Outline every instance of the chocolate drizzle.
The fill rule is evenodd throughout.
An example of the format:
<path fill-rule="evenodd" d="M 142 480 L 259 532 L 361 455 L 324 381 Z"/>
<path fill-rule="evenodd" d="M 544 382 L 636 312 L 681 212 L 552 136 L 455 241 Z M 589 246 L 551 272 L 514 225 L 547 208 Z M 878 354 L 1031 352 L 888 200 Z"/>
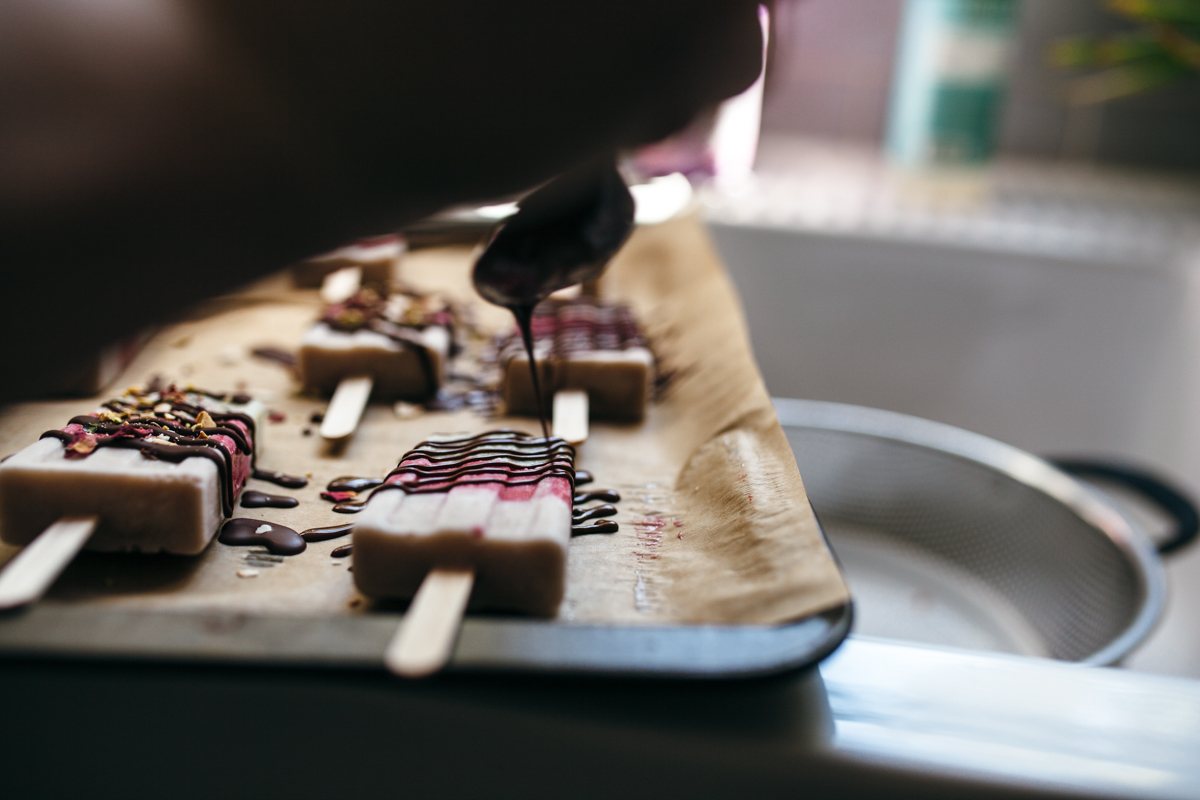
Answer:
<path fill-rule="evenodd" d="M 576 524 L 604 517 L 608 517 L 616 515 L 618 511 L 614 505 L 604 504 L 585 509 L 573 509 L 573 523 Z"/>
<path fill-rule="evenodd" d="M 304 551 L 307 546 L 305 539 L 293 529 L 273 523 L 247 518 L 229 519 L 223 526 L 219 538 L 220 543 L 232 546 L 264 546 L 272 554 L 287 556 L 296 555 Z"/>
<path fill-rule="evenodd" d="M 241 496 L 240 505 L 246 508 L 261 508 L 265 507 L 276 508 L 293 508 L 299 505 L 298 499 L 294 497 L 269 494 L 247 489 Z"/>
<path fill-rule="evenodd" d="M 266 481 L 285 488 L 302 488 L 306 486 L 308 482 L 306 478 L 299 476 L 293 476 L 281 472 L 264 470 L 255 468 L 251 476 L 256 479 Z"/>
<path fill-rule="evenodd" d="M 309 542 L 316 542 L 329 540 L 339 538 L 348 534 L 352 531 L 353 524 L 347 523 L 333 526 L 311 528 L 300 532 L 300 536 Z"/>
<path fill-rule="evenodd" d="M 572 525 L 572 536 L 603 533 L 614 533 L 618 531 L 619 527 L 618 523 L 612 520 L 605 519 L 603 520 L 597 520 L 577 525 Z"/>
<path fill-rule="evenodd" d="M 330 481 L 326 488 L 326 491 L 333 492 L 358 492 L 381 485 L 384 481 L 379 478 L 347 476 L 341 476 Z"/>
<path fill-rule="evenodd" d="M 577 505 L 597 500 L 609 503 L 619 502 L 621 498 L 619 494 L 613 490 L 603 489 L 583 492 L 574 495 L 573 503 Z"/>
<path fill-rule="evenodd" d="M 574 487 L 574 448 L 559 438 L 535 438 L 526 433 L 510 430 L 497 430 L 459 439 L 425 442 L 407 453 L 376 492 L 397 488 L 412 494 L 443 492 L 457 486 L 480 484 L 498 484 L 513 486 L 534 484 L 551 477 L 565 478 Z"/>
<path fill-rule="evenodd" d="M 253 419 L 244 413 L 212 411 L 184 401 L 187 394 L 223 399 L 228 396 L 194 389 L 181 392 L 172 387 L 163 393 L 134 393 L 104 404 L 99 414 L 73 417 L 67 424 L 79 426 L 78 431 L 56 430 L 47 431 L 39 438 L 55 438 L 64 443 L 69 458 L 73 454 L 85 456 L 96 448 L 107 447 L 139 450 L 145 457 L 177 464 L 190 457 L 207 458 L 218 470 L 223 516 L 232 516 L 238 486 L 234 485 L 233 453 L 215 436 L 231 440 L 236 451 L 248 456 L 253 466 L 256 432 Z M 204 414 L 216 425 L 198 425 Z M 225 421 L 239 424 L 222 425 Z"/>

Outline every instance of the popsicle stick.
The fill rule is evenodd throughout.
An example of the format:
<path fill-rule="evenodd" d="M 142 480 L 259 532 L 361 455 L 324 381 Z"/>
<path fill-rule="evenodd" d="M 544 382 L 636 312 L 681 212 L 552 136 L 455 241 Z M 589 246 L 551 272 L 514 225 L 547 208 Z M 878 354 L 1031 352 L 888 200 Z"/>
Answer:
<path fill-rule="evenodd" d="M 349 298 L 360 289 L 362 278 L 362 268 L 358 266 L 350 266 L 332 272 L 324 277 L 320 293 L 323 302 L 331 304 L 341 303 Z"/>
<path fill-rule="evenodd" d="M 572 444 L 582 444 L 589 436 L 589 401 L 587 393 L 581 390 L 560 390 L 554 394 L 552 413 L 552 434 Z"/>
<path fill-rule="evenodd" d="M 414 597 L 403 623 L 385 650 L 385 663 L 390 671 L 404 677 L 424 677 L 439 671 L 449 660 L 474 581 L 474 572 L 470 570 L 446 570 L 436 569 L 429 572 Z"/>
<path fill-rule="evenodd" d="M 338 440 L 350 436 L 356 429 L 372 389 L 373 382 L 371 376 L 359 376 L 341 379 L 326 411 L 320 430 L 320 435 L 327 440 Z"/>
<path fill-rule="evenodd" d="M 99 522 L 97 516 L 83 517 L 65 517 L 50 525 L 9 562 L 0 574 L 0 609 L 10 609 L 29 604 L 40 598 L 91 536 Z"/>

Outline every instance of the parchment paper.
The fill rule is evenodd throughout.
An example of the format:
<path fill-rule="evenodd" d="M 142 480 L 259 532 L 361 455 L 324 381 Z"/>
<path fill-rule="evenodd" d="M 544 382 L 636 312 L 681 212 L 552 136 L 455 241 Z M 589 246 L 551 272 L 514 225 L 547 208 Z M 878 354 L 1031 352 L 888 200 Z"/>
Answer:
<path fill-rule="evenodd" d="M 593 424 L 591 439 L 580 449 L 579 466 L 596 474 L 595 487 L 621 491 L 618 534 L 576 537 L 570 545 L 567 596 L 559 612 L 563 620 L 609 623 L 781 623 L 844 604 L 849 596 L 810 510 L 798 471 L 754 362 L 736 294 L 700 223 L 684 219 L 639 229 L 611 265 L 600 285 L 601 296 L 629 303 L 642 322 L 669 380 L 642 425 Z M 300 396 L 287 368 L 249 355 L 251 347 L 270 344 L 292 350 L 320 309 L 316 291 L 294 289 L 282 274 L 196 309 L 192 316 L 159 332 L 110 393 L 94 399 L 19 404 L 0 411 L 0 455 L 14 452 L 74 415 L 89 412 L 109 394 L 154 375 L 211 389 L 247 389 L 286 419 L 264 426 L 259 467 L 309 475 L 309 487 L 292 491 L 251 480 L 248 488 L 298 497 L 297 509 L 238 509 L 236 514 L 301 529 L 352 521 L 317 496 L 328 480 L 340 475 L 384 475 L 410 447 L 434 432 L 473 432 L 504 426 L 537 431 L 536 420 L 514 418 L 486 419 L 472 411 L 432 412 L 402 420 L 390 405 L 372 404 L 354 438 L 340 452 L 323 445 L 309 416 L 325 407 L 322 398 Z M 368 612 L 372 605 L 353 590 L 350 559 L 334 559 L 328 554 L 347 539 L 310 544 L 306 553 L 263 565 L 255 553 L 215 542 L 199 557 L 82 553 L 58 581 L 45 602 L 143 610 L 230 610 L 253 614 L 348 614 Z M 479 300 L 468 285 L 473 253 L 465 248 L 437 248 L 410 253 L 401 269 L 403 279 L 419 288 L 445 290 L 467 301 L 482 329 L 511 328 L 511 315 Z M 257 577 L 238 577 L 250 558 L 257 566 Z M 0 562 L 16 551 L 0 544 Z"/>

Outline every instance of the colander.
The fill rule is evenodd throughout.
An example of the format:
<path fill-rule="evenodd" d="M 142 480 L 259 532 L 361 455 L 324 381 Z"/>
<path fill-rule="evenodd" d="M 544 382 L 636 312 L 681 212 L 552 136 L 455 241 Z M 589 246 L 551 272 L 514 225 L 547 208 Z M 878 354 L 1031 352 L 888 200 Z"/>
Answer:
<path fill-rule="evenodd" d="M 1116 663 L 1149 633 L 1164 607 L 1165 577 L 1156 546 L 1143 530 L 1100 493 L 1045 460 L 986 437 L 946 425 L 888 411 L 828 402 L 776 399 L 776 410 L 796 457 L 811 502 L 845 573 L 855 602 L 856 632 L 934 643 L 1047 657 L 1100 665 Z M 1196 534 L 1195 508 L 1179 492 L 1147 475 L 1135 473 L 1128 482 L 1177 518 L 1177 531 L 1160 549 L 1175 549 Z M 1071 467 L 1116 480 L 1129 471 L 1075 461 Z"/>

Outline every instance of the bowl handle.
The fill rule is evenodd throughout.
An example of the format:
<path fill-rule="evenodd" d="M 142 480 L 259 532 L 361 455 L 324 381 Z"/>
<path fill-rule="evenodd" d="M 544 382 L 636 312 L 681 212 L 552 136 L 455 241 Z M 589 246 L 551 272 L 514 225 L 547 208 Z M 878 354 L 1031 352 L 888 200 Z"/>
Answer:
<path fill-rule="evenodd" d="M 1084 478 L 1099 478 L 1117 483 L 1134 491 L 1153 503 L 1174 521 L 1175 526 L 1170 535 L 1156 544 L 1158 552 L 1164 556 L 1178 551 L 1193 542 L 1200 533 L 1200 515 L 1195 504 L 1184 492 L 1154 473 L 1127 463 L 1109 460 L 1074 458 L 1048 458 L 1050 462 L 1067 473 Z"/>

